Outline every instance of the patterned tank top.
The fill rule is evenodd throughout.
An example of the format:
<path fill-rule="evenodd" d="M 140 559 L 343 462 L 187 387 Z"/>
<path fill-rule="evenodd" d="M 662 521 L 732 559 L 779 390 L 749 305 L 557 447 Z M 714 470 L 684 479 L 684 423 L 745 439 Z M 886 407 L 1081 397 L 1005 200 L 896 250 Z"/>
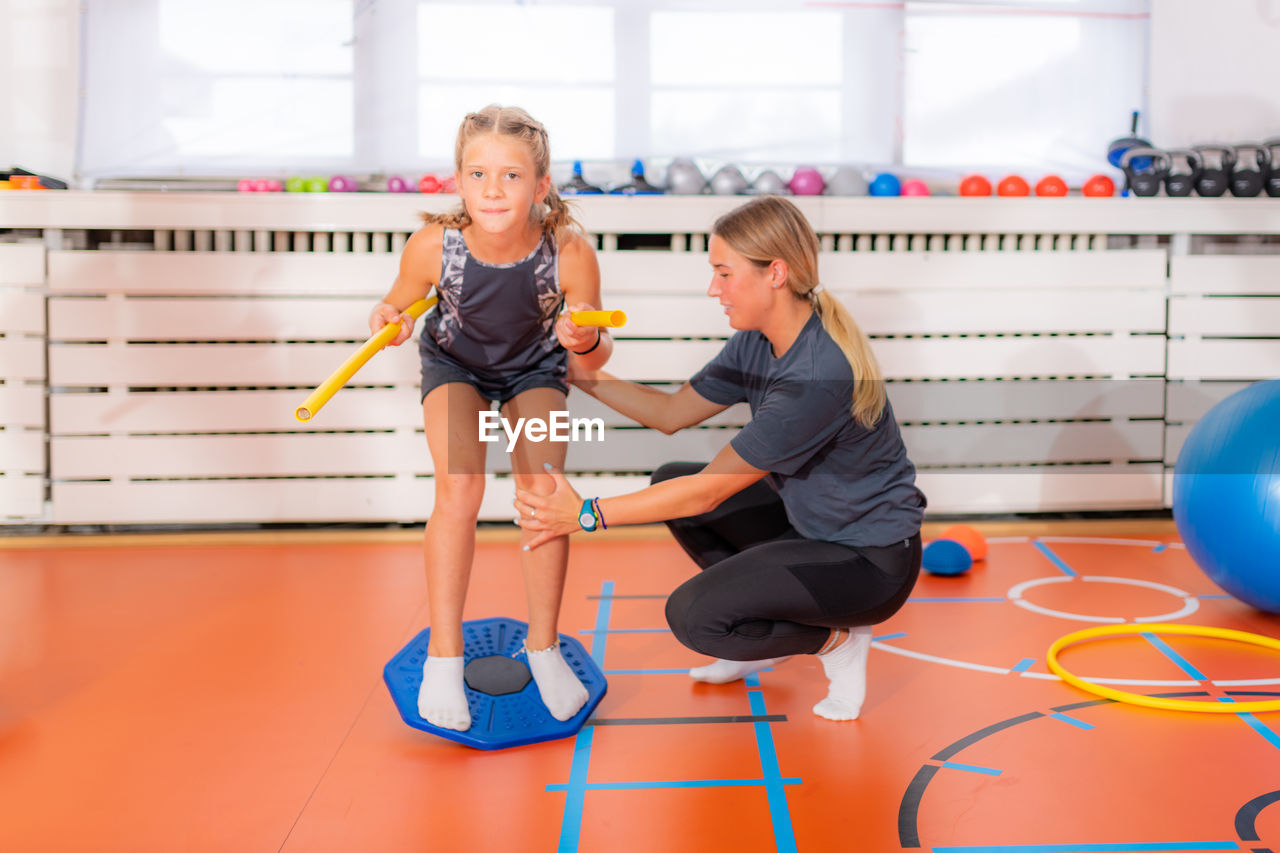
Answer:
<path fill-rule="evenodd" d="M 529 255 L 513 264 L 490 264 L 478 260 L 471 254 L 459 229 L 443 230 L 442 269 L 438 289 L 439 303 L 424 319 L 419 348 L 431 356 L 448 358 L 487 378 L 511 376 L 558 361 L 567 363 L 567 356 L 556 337 L 554 327 L 564 301 L 558 278 L 558 253 L 553 235 L 545 234 Z"/>

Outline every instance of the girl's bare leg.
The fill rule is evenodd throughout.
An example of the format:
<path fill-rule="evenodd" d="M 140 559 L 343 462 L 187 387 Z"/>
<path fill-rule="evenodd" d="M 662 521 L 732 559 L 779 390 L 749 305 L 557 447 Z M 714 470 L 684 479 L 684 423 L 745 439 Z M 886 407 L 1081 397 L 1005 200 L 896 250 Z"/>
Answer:
<path fill-rule="evenodd" d="M 530 551 L 522 551 L 522 564 L 529 614 L 529 630 L 526 640 L 530 667 L 544 702 L 555 719 L 567 720 L 576 714 L 588 699 L 588 692 L 563 659 L 558 646 L 558 620 L 568 560 L 568 537 L 561 537 Z M 550 441 L 534 442 L 525 440 L 522 436 L 513 450 L 512 459 L 514 474 L 519 487 L 541 494 L 549 494 L 554 488 L 553 481 L 542 467 L 547 461 L 558 468 L 563 468 L 567 443 Z M 502 415 L 514 424 L 521 417 L 549 420 L 551 411 L 564 411 L 566 407 L 564 393 L 551 388 L 534 388 L 520 394 L 504 405 Z M 531 530 L 522 533 L 522 544 L 533 537 Z"/>
<path fill-rule="evenodd" d="M 436 489 L 433 509 L 424 534 L 424 554 L 427 583 L 431 633 L 418 704 L 420 715 L 433 725 L 458 730 L 470 729 L 471 721 L 463 683 L 463 655 L 462 616 L 474 553 L 476 523 L 484 489 L 484 446 L 478 439 L 479 412 L 488 409 L 488 403 L 471 386 L 452 382 L 433 389 L 423 402 L 424 421 L 428 445 L 432 456 Z"/>

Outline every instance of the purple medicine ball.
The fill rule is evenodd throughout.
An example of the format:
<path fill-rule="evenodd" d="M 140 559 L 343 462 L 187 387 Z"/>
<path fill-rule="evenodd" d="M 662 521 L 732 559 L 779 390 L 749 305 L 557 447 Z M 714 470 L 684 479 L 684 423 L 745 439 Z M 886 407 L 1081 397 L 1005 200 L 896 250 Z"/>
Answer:
<path fill-rule="evenodd" d="M 825 188 L 825 181 L 817 169 L 807 166 L 803 166 L 796 169 L 790 182 L 789 187 L 794 195 L 821 195 Z"/>

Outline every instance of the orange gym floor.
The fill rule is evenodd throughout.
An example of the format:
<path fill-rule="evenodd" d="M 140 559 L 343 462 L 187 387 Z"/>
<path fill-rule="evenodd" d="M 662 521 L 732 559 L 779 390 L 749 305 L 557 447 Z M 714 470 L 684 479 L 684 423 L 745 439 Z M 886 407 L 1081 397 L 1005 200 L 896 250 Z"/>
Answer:
<path fill-rule="evenodd" d="M 1280 714 L 1198 714 L 1148 709 L 1099 699 L 1061 682 L 1044 665 L 1049 643 L 1067 633 L 1106 622 L 1172 621 L 1280 635 L 1280 620 L 1227 597 L 1194 567 L 1168 522 L 1115 522 L 981 526 L 992 542 L 989 558 L 961 577 L 923 576 L 905 609 L 877 629 L 862 719 L 834 724 L 811 714 L 826 685 L 814 658 L 796 658 L 748 684 L 695 685 L 682 670 L 703 660 L 679 645 L 664 627 L 663 596 L 695 569 L 661 527 L 575 538 L 561 626 L 602 662 L 610 687 L 591 722 L 572 738 L 493 752 L 477 751 L 405 726 L 382 682 L 382 667 L 427 621 L 419 536 L 415 532 L 169 535 L 0 539 L 0 850 L 7 851 L 947 851 L 1258 851 L 1280 847 Z M 1280 697 L 1280 653 L 1234 643 L 1167 635 L 1127 637 L 1076 645 L 1062 655 L 1072 672 L 1140 693 L 1246 701 Z M 526 617 L 513 535 L 481 532 L 467 618 Z"/>

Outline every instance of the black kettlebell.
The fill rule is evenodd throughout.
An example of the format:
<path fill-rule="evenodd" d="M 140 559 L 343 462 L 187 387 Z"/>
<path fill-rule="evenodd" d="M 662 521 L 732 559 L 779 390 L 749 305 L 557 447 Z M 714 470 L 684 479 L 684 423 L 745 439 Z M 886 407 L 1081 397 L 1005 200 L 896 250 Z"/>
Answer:
<path fill-rule="evenodd" d="M 1275 197 L 1280 197 L 1280 136 L 1268 140 L 1261 144 L 1267 149 L 1270 159 L 1270 164 L 1269 174 L 1265 186 L 1265 190 L 1268 196 Z"/>
<path fill-rule="evenodd" d="M 1165 177 L 1169 172 L 1173 159 L 1164 151 L 1149 147 L 1134 147 L 1127 150 L 1121 158 L 1121 166 L 1125 173 L 1130 190 L 1137 196 L 1154 196 L 1158 194 Z"/>
<path fill-rule="evenodd" d="M 1239 197 L 1257 197 L 1261 192 L 1270 172 L 1270 158 L 1268 149 L 1264 146 L 1246 143 L 1235 146 L 1236 164 L 1231 174 L 1230 187 L 1232 195 Z M 1251 151 L 1255 153 L 1253 159 L 1258 169 L 1245 168 L 1249 159 L 1246 155 Z"/>
<path fill-rule="evenodd" d="M 1166 195 L 1173 197 L 1183 197 L 1190 196 L 1194 190 L 1202 169 L 1203 161 L 1198 153 L 1190 149 L 1171 149 L 1165 152 L 1169 157 L 1171 162 L 1169 174 L 1165 178 Z M 1185 160 L 1189 171 L 1175 171 L 1179 159 Z"/>
<path fill-rule="evenodd" d="M 1235 160 L 1235 149 L 1227 145 L 1212 144 L 1193 146 L 1193 150 L 1201 155 L 1202 161 L 1202 168 L 1196 183 L 1197 193 L 1203 197 L 1218 197 L 1223 195 L 1228 189 Z M 1218 166 L 1211 166 L 1209 154 L 1215 155 Z"/>

